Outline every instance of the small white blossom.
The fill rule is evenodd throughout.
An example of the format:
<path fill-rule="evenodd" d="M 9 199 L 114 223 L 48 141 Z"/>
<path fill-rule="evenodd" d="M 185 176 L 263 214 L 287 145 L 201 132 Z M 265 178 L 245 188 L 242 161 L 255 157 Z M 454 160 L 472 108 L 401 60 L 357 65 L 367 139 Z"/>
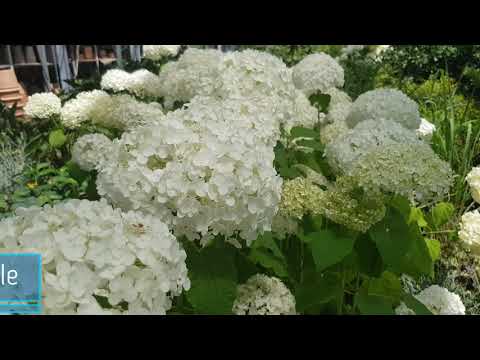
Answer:
<path fill-rule="evenodd" d="M 172 57 L 177 55 L 182 45 L 143 45 L 143 49 L 144 57 L 149 59 L 158 61 L 166 57 Z"/>
<path fill-rule="evenodd" d="M 462 216 L 460 224 L 460 230 L 458 233 L 460 240 L 471 250 L 474 255 L 480 256 L 480 213 L 478 209 L 466 213 Z"/>
<path fill-rule="evenodd" d="M 467 176 L 466 180 L 470 188 L 471 195 L 474 200 L 478 203 L 480 203 L 480 167 L 474 167 Z"/>
<path fill-rule="evenodd" d="M 25 107 L 25 111 L 26 115 L 33 118 L 46 119 L 59 115 L 61 111 L 61 101 L 59 97 L 52 93 L 40 93 L 29 96 L 27 104 Z"/>

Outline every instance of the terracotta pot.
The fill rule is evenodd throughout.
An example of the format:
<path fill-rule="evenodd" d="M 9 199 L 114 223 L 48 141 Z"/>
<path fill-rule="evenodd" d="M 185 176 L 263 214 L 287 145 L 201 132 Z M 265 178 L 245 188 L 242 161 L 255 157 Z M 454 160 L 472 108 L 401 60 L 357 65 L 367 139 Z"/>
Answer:
<path fill-rule="evenodd" d="M 93 59 L 94 57 L 93 52 L 93 48 L 89 46 L 83 49 L 83 54 L 84 52 L 85 59 Z"/>
<path fill-rule="evenodd" d="M 0 69 L 0 91 L 5 90 L 3 91 L 18 90 L 19 86 L 20 86 L 17 79 L 15 72 L 13 68 L 8 68 L 4 69 Z"/>
<path fill-rule="evenodd" d="M 37 58 L 33 46 L 26 46 L 25 50 L 25 54 L 26 62 L 29 63 L 35 63 L 37 62 Z"/>
<path fill-rule="evenodd" d="M 14 59 L 15 63 L 22 64 L 20 63 L 25 63 L 25 57 L 23 49 L 23 46 L 19 45 L 15 45 L 17 46 L 14 46 Z"/>

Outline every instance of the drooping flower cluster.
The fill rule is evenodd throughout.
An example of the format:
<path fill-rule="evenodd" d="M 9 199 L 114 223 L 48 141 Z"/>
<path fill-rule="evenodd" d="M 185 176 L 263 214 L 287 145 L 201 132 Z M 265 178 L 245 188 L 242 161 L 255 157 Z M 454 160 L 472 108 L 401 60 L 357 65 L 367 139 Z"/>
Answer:
<path fill-rule="evenodd" d="M 21 173 L 25 167 L 27 161 L 27 157 L 25 152 L 26 144 L 24 138 L 20 138 L 14 141 L 10 137 L 0 133 L 0 192 L 6 192 L 10 190 L 14 184 L 15 177 Z"/>
<path fill-rule="evenodd" d="M 143 53 L 145 58 L 150 59 L 156 61 L 160 60 L 166 57 L 172 57 L 177 55 L 182 45 L 143 45 Z"/>
<path fill-rule="evenodd" d="M 253 276 L 244 284 L 238 286 L 237 291 L 237 297 L 233 306 L 233 313 L 237 315 L 296 315 L 295 302 L 295 298 L 287 287 L 278 278 L 266 276 L 262 274 L 258 274 Z"/>
<path fill-rule="evenodd" d="M 350 128 L 354 128 L 358 124 L 363 121 L 372 120 L 376 121 L 383 119 L 396 122 L 408 129 L 415 130 L 419 128 L 421 122 L 418 105 L 401 91 L 394 89 L 376 89 L 367 92 L 359 96 L 353 104 L 350 112 L 346 119 L 347 124 Z"/>
<path fill-rule="evenodd" d="M 471 251 L 475 256 L 480 256 L 480 213 L 478 209 L 466 213 L 462 216 L 460 224 L 460 231 L 457 233 L 460 239 Z"/>
<path fill-rule="evenodd" d="M 293 81 L 296 87 L 309 96 L 319 91 L 323 93 L 334 87 L 342 88 L 344 84 L 344 71 L 337 61 L 330 56 L 324 53 L 317 53 L 306 56 L 305 58 L 292 68 L 292 73 Z"/>
<path fill-rule="evenodd" d="M 48 119 L 55 116 L 59 115 L 61 111 L 61 101 L 59 97 L 52 93 L 39 93 L 28 97 L 28 101 L 25 107 L 25 114 L 30 117 L 34 118 L 43 119 Z"/>
<path fill-rule="evenodd" d="M 470 188 L 471 195 L 475 202 L 480 203 L 480 167 L 474 167 L 467 176 L 466 180 Z"/>
<path fill-rule="evenodd" d="M 140 127 L 124 134 L 121 139 L 113 141 L 108 161 L 99 170 L 97 185 L 99 193 L 121 208 L 139 210 L 154 214 L 173 227 L 176 236 L 184 235 L 191 240 L 200 239 L 203 244 L 208 243 L 212 236 L 219 234 L 229 237 L 237 233 L 249 243 L 256 238 L 258 232 L 270 231 L 272 219 L 275 214 L 280 196 L 282 181 L 273 167 L 273 147 L 260 140 L 264 132 L 260 129 L 249 129 L 248 119 L 255 114 L 249 108 L 233 103 L 216 106 L 208 99 L 196 98 L 189 106 L 167 114 L 162 122 L 154 125 Z"/>
<path fill-rule="evenodd" d="M 86 134 L 88 135 L 81 136 L 75 143 L 72 149 L 72 161 L 80 166 L 80 168 L 86 171 L 91 171 L 100 166 L 107 159 L 107 155 L 110 150 L 112 144 L 109 138 L 102 134 Z"/>
<path fill-rule="evenodd" d="M 424 305 L 435 315 L 465 315 L 465 307 L 460 297 L 456 294 L 449 291 L 445 288 L 435 285 L 433 285 L 413 296 Z M 413 315 L 416 313 L 407 307 L 405 303 L 401 303 L 399 307 L 395 310 L 398 315 Z"/>
<path fill-rule="evenodd" d="M 401 143 L 408 144 L 421 144 L 421 142 L 417 137 L 413 131 L 406 129 L 397 123 L 383 119 L 378 119 L 374 120 L 367 120 L 360 123 L 354 128 L 345 133 L 334 141 L 330 141 L 327 145 L 325 151 L 326 157 L 330 166 L 336 171 L 340 173 L 346 173 L 353 169 L 358 163 L 358 159 L 379 147 L 389 145 Z"/>
<path fill-rule="evenodd" d="M 115 92 L 128 92 L 140 97 L 150 97 L 159 98 L 163 95 L 159 77 L 145 69 L 141 69 L 131 73 L 118 69 L 110 69 L 102 76 L 101 85 L 101 89 L 108 90 Z"/>
<path fill-rule="evenodd" d="M 356 178 L 361 186 L 367 189 L 378 188 L 385 192 L 401 195 L 419 203 L 423 203 L 441 198 L 447 195 L 453 180 L 453 174 L 449 164 L 439 158 L 428 144 L 400 143 L 398 144 L 389 144 L 378 147 L 359 158 L 356 165 L 347 173 Z"/>
<path fill-rule="evenodd" d="M 78 94 L 76 98 L 67 102 L 62 109 L 61 115 L 61 119 L 64 125 L 68 128 L 75 128 L 88 121 L 100 125 L 111 128 L 126 130 L 145 124 L 161 121 L 164 115 L 160 104 L 154 103 L 149 104 L 138 101 L 130 95 L 124 94 L 112 96 L 105 92 L 100 90 L 94 90 Z"/>
<path fill-rule="evenodd" d="M 32 250 L 42 254 L 43 276 L 43 301 L 45 314 L 96 313 L 102 314 L 113 313 L 135 314 L 140 313 L 151 313 L 164 314 L 171 306 L 171 298 L 190 288 L 185 261 L 187 255 L 165 224 L 156 218 L 136 212 L 123 212 L 118 209 L 114 209 L 103 200 L 98 202 L 83 200 L 71 200 L 52 206 L 23 208 L 17 209 L 14 217 L 6 218 L 0 222 L 0 247 L 10 251 L 21 251 Z M 94 297 L 104 297 L 114 309 L 102 309 Z"/>

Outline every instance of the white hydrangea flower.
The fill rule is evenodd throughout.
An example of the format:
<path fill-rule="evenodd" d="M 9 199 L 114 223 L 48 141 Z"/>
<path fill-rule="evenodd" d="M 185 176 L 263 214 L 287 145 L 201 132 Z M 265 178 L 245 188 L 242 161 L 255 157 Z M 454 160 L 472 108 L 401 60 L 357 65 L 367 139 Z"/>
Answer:
<path fill-rule="evenodd" d="M 268 276 L 261 274 L 253 275 L 245 284 L 237 286 L 237 297 L 233 306 L 233 313 L 237 315 L 296 315 L 295 302 L 295 298 L 287 287 L 277 278 Z"/>
<path fill-rule="evenodd" d="M 460 230 L 458 233 L 460 240 L 471 250 L 473 254 L 480 256 L 480 213 L 478 209 L 466 213 L 462 216 L 460 224 Z"/>
<path fill-rule="evenodd" d="M 345 173 L 352 169 L 356 164 L 358 158 L 366 154 L 380 146 L 402 143 L 407 144 L 422 144 L 421 140 L 418 139 L 413 131 L 406 129 L 397 123 L 382 119 L 376 119 L 374 120 L 367 120 L 360 123 L 353 129 L 351 129 L 342 136 L 328 143 L 325 149 L 325 155 L 330 166 L 336 171 L 340 173 Z"/>
<path fill-rule="evenodd" d="M 168 57 L 172 57 L 177 55 L 182 45 L 143 45 L 143 49 L 144 57 L 156 61 L 160 60 L 163 58 Z"/>
<path fill-rule="evenodd" d="M 350 112 L 346 119 L 348 127 L 353 128 L 362 121 L 384 119 L 398 123 L 408 129 L 415 130 L 419 128 L 421 121 L 418 106 L 415 102 L 399 90 L 382 88 L 369 91 L 359 96 L 353 104 Z"/>
<path fill-rule="evenodd" d="M 111 145 L 111 140 L 103 134 L 87 134 L 77 139 L 72 149 L 72 159 L 74 163 L 78 164 L 81 169 L 88 171 L 92 171 L 107 158 L 107 154 Z"/>
<path fill-rule="evenodd" d="M 355 165 L 346 174 L 357 179 L 360 185 L 366 189 L 380 189 L 387 193 L 391 193 L 403 196 L 416 203 L 424 204 L 430 201 L 440 199 L 447 195 L 453 182 L 453 172 L 448 163 L 440 159 L 430 146 L 422 142 L 418 143 L 408 143 L 404 142 L 378 146 L 357 159 Z"/>
<path fill-rule="evenodd" d="M 159 121 L 164 117 L 160 104 L 149 104 L 138 101 L 130 95 L 124 94 L 112 96 L 105 92 L 100 90 L 95 90 L 88 92 L 83 92 L 77 95 L 77 97 L 67 102 L 62 109 L 62 122 L 68 128 L 77 128 L 81 123 L 89 121 L 106 127 L 127 130 L 142 125 Z"/>
<path fill-rule="evenodd" d="M 425 289 L 415 296 L 417 300 L 424 304 L 433 314 L 438 315 L 465 315 L 465 307 L 460 297 L 456 294 L 449 291 L 445 288 L 441 287 L 437 285 L 433 285 Z"/>
<path fill-rule="evenodd" d="M 344 121 L 350 112 L 352 105 L 352 101 L 349 95 L 343 91 L 336 88 L 331 88 L 324 93 L 331 96 L 329 106 L 327 110 L 326 121 L 328 123 L 334 123 L 338 121 Z"/>
<path fill-rule="evenodd" d="M 26 115 L 33 118 L 46 119 L 59 115 L 61 111 L 61 101 L 59 97 L 52 93 L 39 93 L 28 97 L 28 101 L 25 107 L 25 111 Z"/>
<path fill-rule="evenodd" d="M 320 138 L 321 142 L 325 145 L 331 143 L 345 135 L 350 130 L 344 121 L 339 120 L 325 125 L 320 129 Z"/>
<path fill-rule="evenodd" d="M 224 56 L 221 51 L 211 49 L 205 50 L 188 48 L 177 61 L 170 62 L 164 65 L 161 70 L 159 76 L 162 92 L 165 97 L 165 104 L 167 108 L 171 108 L 175 101 L 186 102 L 190 101 L 195 95 L 213 95 L 222 85 L 220 74 L 220 63 Z"/>
<path fill-rule="evenodd" d="M 474 167 L 467 176 L 466 180 L 470 188 L 471 195 L 474 200 L 478 203 L 480 203 L 480 167 Z"/>
<path fill-rule="evenodd" d="M 131 73 L 118 69 L 110 69 L 102 77 L 101 84 L 101 88 L 105 90 L 110 90 L 114 92 L 121 92 L 125 91 L 140 97 L 156 97 L 158 98 L 163 96 L 162 88 L 159 77 L 145 69 L 141 69 Z"/>
<path fill-rule="evenodd" d="M 306 56 L 305 58 L 292 68 L 293 81 L 296 87 L 309 96 L 319 91 L 323 93 L 333 87 L 341 88 L 344 84 L 344 71 L 343 69 L 334 58 L 324 53 L 316 53 Z"/>
<path fill-rule="evenodd" d="M 98 193 L 123 209 L 139 210 L 156 215 L 172 226 L 177 236 L 184 235 L 191 240 L 200 239 L 202 244 L 207 244 L 213 235 L 221 234 L 230 237 L 238 232 L 240 237 L 246 240 L 248 244 L 256 238 L 259 232 L 270 231 L 272 219 L 276 212 L 281 193 L 282 180 L 277 174 L 273 165 L 274 155 L 273 149 L 275 128 L 271 113 L 255 112 L 255 105 L 234 101 L 216 102 L 212 99 L 197 97 L 186 107 L 167 114 L 161 123 L 140 127 L 124 134 L 121 139 L 113 141 L 108 160 L 99 171 L 97 185 Z"/>
<path fill-rule="evenodd" d="M 0 221 L 0 247 L 10 251 L 27 250 L 42 253 L 43 277 L 43 296 L 44 310 L 46 314 L 130 313 L 142 307 L 147 312 L 164 314 L 171 306 L 171 297 L 179 295 L 184 289 L 188 290 L 190 286 L 185 262 L 186 254 L 166 225 L 156 218 L 137 212 L 123 212 L 108 205 L 105 201 L 70 200 L 53 206 L 22 208 L 17 209 L 14 216 Z M 106 297 L 113 309 L 102 309 L 92 296 Z M 121 306 L 115 306 L 127 302 L 127 311 Z"/>
<path fill-rule="evenodd" d="M 425 119 L 421 117 L 421 122 L 419 127 L 416 131 L 417 136 L 421 139 L 428 141 L 430 141 L 433 135 L 433 134 L 436 130 L 436 126 Z"/>

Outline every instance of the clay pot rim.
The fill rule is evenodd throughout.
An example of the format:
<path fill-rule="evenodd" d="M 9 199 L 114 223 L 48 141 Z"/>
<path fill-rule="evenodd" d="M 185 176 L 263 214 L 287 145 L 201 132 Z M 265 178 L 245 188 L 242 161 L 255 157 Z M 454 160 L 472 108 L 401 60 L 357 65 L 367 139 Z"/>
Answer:
<path fill-rule="evenodd" d="M 5 102 L 17 100 L 22 100 L 23 96 L 19 95 L 9 96 L 1 97 L 0 95 L 0 100 L 3 102 Z"/>

